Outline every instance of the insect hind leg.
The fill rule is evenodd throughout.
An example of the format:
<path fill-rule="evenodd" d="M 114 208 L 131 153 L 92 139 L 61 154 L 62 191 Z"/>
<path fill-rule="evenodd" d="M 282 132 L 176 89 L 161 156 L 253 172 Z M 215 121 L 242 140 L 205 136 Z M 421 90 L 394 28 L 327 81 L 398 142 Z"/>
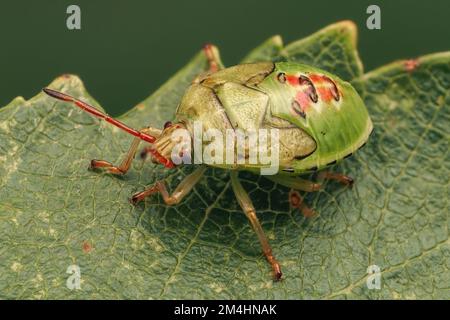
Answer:
<path fill-rule="evenodd" d="M 318 179 L 334 180 L 342 184 L 342 185 L 351 186 L 354 184 L 354 179 L 349 176 L 345 175 L 341 173 L 337 173 L 328 171 L 323 171 L 318 174 Z"/>
<path fill-rule="evenodd" d="M 304 199 L 297 190 L 291 189 L 289 193 L 289 201 L 292 208 L 296 208 L 300 210 L 304 217 L 308 218 L 313 217 L 317 215 L 316 211 L 312 209 L 305 204 Z"/>
<path fill-rule="evenodd" d="M 134 158 L 137 150 L 140 143 L 141 139 L 137 137 L 135 137 L 125 157 L 119 166 L 115 166 L 111 163 L 105 160 L 99 160 L 95 159 L 91 160 L 90 166 L 89 168 L 93 170 L 98 169 L 103 169 L 109 173 L 117 175 L 122 175 L 126 173 L 129 169 Z M 151 134 L 155 136 L 159 136 L 161 131 L 159 129 L 149 128 L 145 128 L 139 131 L 147 134 Z"/>
<path fill-rule="evenodd" d="M 232 187 L 237 199 L 239 204 L 247 217 L 260 242 L 263 252 L 267 260 L 272 268 L 274 279 L 277 281 L 281 279 L 282 275 L 281 268 L 278 262 L 274 256 L 270 245 L 268 240 L 256 215 L 256 211 L 254 207 L 250 198 L 240 182 L 236 172 L 231 172 L 231 181 Z"/>

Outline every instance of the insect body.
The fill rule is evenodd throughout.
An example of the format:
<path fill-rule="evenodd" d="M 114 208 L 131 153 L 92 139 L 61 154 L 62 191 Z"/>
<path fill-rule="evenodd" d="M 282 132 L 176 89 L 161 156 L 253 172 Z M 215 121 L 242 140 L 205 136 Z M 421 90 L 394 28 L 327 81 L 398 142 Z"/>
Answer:
<path fill-rule="evenodd" d="M 283 173 L 297 175 L 303 172 L 319 169 L 350 155 L 364 144 L 372 130 L 372 124 L 363 102 L 353 87 L 349 84 L 328 73 L 306 65 L 285 62 L 275 63 L 269 62 L 234 66 L 197 79 L 187 91 L 178 108 L 176 116 L 192 133 L 191 123 L 198 119 L 208 127 L 222 130 L 239 128 L 247 131 L 265 128 L 278 128 L 280 132 L 280 161 Z M 241 169 L 252 169 L 243 165 Z"/>
<path fill-rule="evenodd" d="M 213 46 L 205 46 L 205 52 L 210 62 L 210 72 L 198 76 L 188 88 L 177 109 L 174 123 L 168 122 L 163 129 L 149 128 L 138 130 L 133 129 L 75 98 L 48 88 L 44 89 L 47 94 L 58 99 L 72 102 L 86 111 L 109 122 L 136 137 L 126 157 L 120 165 L 116 166 L 105 160 L 91 160 L 91 168 L 102 168 L 111 174 L 123 174 L 127 172 L 141 140 L 146 141 L 150 145 L 145 149 L 154 160 L 170 169 L 176 166 L 172 160 L 171 155 L 176 143 L 171 135 L 178 129 L 185 129 L 192 137 L 194 133 L 193 124 L 197 121 L 202 122 L 204 130 L 215 129 L 221 132 L 240 129 L 247 130 L 270 129 L 277 128 L 279 132 L 279 156 L 280 170 L 276 175 L 267 177 L 276 182 L 296 190 L 315 191 L 321 187 L 318 183 L 305 180 L 298 177 L 303 173 L 317 170 L 332 164 L 350 155 L 366 142 L 372 130 L 372 123 L 363 102 L 353 87 L 330 73 L 309 66 L 287 62 L 265 62 L 239 65 L 219 70 L 220 64 Z M 236 164 L 216 164 L 231 171 L 231 184 L 240 205 L 258 236 L 264 253 L 273 270 L 275 279 L 280 279 L 282 274 L 280 266 L 273 254 L 270 246 L 257 217 L 256 212 L 248 195 L 242 186 L 237 175 L 238 170 L 256 171 L 261 165 Z M 153 194 L 159 192 L 168 205 L 176 204 L 189 193 L 205 172 L 206 168 L 203 164 L 185 178 L 170 195 L 163 181 L 159 181 L 147 189 L 132 196 L 131 201 L 136 203 Z M 354 180 L 341 174 L 325 172 L 322 177 L 337 180 L 345 184 L 351 184 Z M 307 213 L 312 213 L 304 204 L 297 192 L 291 203 Z"/>

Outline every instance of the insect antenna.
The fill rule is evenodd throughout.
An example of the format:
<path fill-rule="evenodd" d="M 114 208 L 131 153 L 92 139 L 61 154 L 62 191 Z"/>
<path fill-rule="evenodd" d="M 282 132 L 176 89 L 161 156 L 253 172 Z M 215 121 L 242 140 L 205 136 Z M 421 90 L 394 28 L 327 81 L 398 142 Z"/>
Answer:
<path fill-rule="evenodd" d="M 101 112 L 94 107 L 86 103 L 71 96 L 48 88 L 44 88 L 43 91 L 50 96 L 57 99 L 64 101 L 71 102 L 80 108 L 89 113 L 90 113 L 99 118 L 101 118 L 119 128 L 125 131 L 134 136 L 138 137 L 143 140 L 152 143 L 156 140 L 156 137 L 149 135 L 134 129 L 117 120 L 106 114 Z"/>

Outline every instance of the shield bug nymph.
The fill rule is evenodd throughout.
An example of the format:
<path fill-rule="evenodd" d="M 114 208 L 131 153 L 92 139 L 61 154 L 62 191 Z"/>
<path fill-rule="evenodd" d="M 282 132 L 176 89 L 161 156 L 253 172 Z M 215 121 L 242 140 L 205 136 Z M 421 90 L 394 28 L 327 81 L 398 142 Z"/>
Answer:
<path fill-rule="evenodd" d="M 300 178 L 302 174 L 325 168 L 349 156 L 365 144 L 372 130 L 372 124 L 367 110 L 361 98 L 352 86 L 331 73 L 306 65 L 289 62 L 265 62 L 242 64 L 227 68 L 222 68 L 215 47 L 206 44 L 204 51 L 210 63 L 210 70 L 196 78 L 187 89 L 178 106 L 174 120 L 166 123 L 162 129 L 149 127 L 137 130 L 99 111 L 86 103 L 68 95 L 47 88 L 43 89 L 45 93 L 55 98 L 73 103 L 80 108 L 122 129 L 135 137 L 123 162 L 118 167 L 105 160 L 91 160 L 91 168 L 102 169 L 112 174 L 122 175 L 127 172 L 141 140 L 148 144 L 143 155 L 149 154 L 153 161 L 161 164 L 169 169 L 178 165 L 172 161 L 171 153 L 176 142 L 172 140 L 172 133 L 178 129 L 184 129 L 192 134 L 193 123 L 198 120 L 204 124 L 204 129 L 213 128 L 222 132 L 239 128 L 244 130 L 279 129 L 279 162 L 280 169 L 277 174 L 267 178 L 295 190 L 310 192 L 320 190 L 320 184 Z M 275 280 L 279 280 L 282 275 L 280 265 L 275 258 L 266 236 L 256 215 L 255 209 L 250 198 L 238 179 L 238 170 L 246 170 L 257 172 L 258 165 L 234 164 L 217 166 L 230 169 L 231 184 L 237 199 L 258 237 L 265 255 L 272 268 Z M 166 204 L 173 205 L 178 203 L 189 193 L 205 172 L 207 166 L 201 165 L 183 180 L 170 195 L 163 181 L 159 181 L 143 191 L 134 194 L 130 201 L 135 204 L 154 193 L 160 193 Z M 321 172 L 323 178 L 336 180 L 344 184 L 351 185 L 354 181 L 349 177 L 337 173 Z M 308 215 L 313 211 L 305 205 L 298 193 L 291 193 L 292 203 Z"/>

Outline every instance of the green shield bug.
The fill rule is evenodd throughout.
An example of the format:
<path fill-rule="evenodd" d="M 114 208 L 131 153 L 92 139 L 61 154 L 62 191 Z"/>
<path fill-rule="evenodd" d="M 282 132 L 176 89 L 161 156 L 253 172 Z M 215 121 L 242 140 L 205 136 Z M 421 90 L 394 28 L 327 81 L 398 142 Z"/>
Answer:
<path fill-rule="evenodd" d="M 118 167 L 105 160 L 91 160 L 91 168 L 105 170 L 112 174 L 122 175 L 127 172 L 141 140 L 150 143 L 143 154 L 150 154 L 152 160 L 169 168 L 185 164 L 173 161 L 173 151 L 179 142 L 173 135 L 180 129 L 188 133 L 189 142 L 194 140 L 195 122 L 203 123 L 204 129 L 214 129 L 220 133 L 266 129 L 278 129 L 278 169 L 276 175 L 268 175 L 267 178 L 292 189 L 290 196 L 291 205 L 300 209 L 306 216 L 314 212 L 305 205 L 297 190 L 310 192 L 319 190 L 320 184 L 299 178 L 300 175 L 325 168 L 350 155 L 365 144 L 373 128 L 368 112 L 360 96 L 350 84 L 327 72 L 310 66 L 288 62 L 264 62 L 237 65 L 229 68 L 221 68 L 216 48 L 207 44 L 204 49 L 210 64 L 209 72 L 199 75 L 188 88 L 180 102 L 173 122 L 167 122 L 162 129 L 148 127 L 140 130 L 133 129 L 101 112 L 84 102 L 60 92 L 45 88 L 44 92 L 55 98 L 73 103 L 82 109 L 106 121 L 135 136 L 131 146 L 123 162 Z M 240 183 L 237 174 L 239 170 L 258 172 L 264 165 L 260 163 L 250 165 L 233 157 L 233 163 L 214 163 L 210 165 L 231 170 L 231 184 L 237 199 L 258 237 L 265 255 L 272 268 L 275 280 L 279 280 L 282 274 L 280 266 L 273 254 L 267 238 L 261 226 L 250 198 Z M 206 165 L 200 165 L 178 185 L 171 195 L 162 180 L 147 189 L 132 196 L 131 202 L 135 204 L 158 191 L 167 205 L 178 204 L 201 178 L 206 169 Z M 341 174 L 321 171 L 321 177 L 335 180 L 351 186 L 354 180 Z M 181 150 L 181 155 L 191 155 L 191 149 Z M 246 145 L 244 159 L 252 149 Z M 201 143 L 208 145 L 211 141 Z"/>

